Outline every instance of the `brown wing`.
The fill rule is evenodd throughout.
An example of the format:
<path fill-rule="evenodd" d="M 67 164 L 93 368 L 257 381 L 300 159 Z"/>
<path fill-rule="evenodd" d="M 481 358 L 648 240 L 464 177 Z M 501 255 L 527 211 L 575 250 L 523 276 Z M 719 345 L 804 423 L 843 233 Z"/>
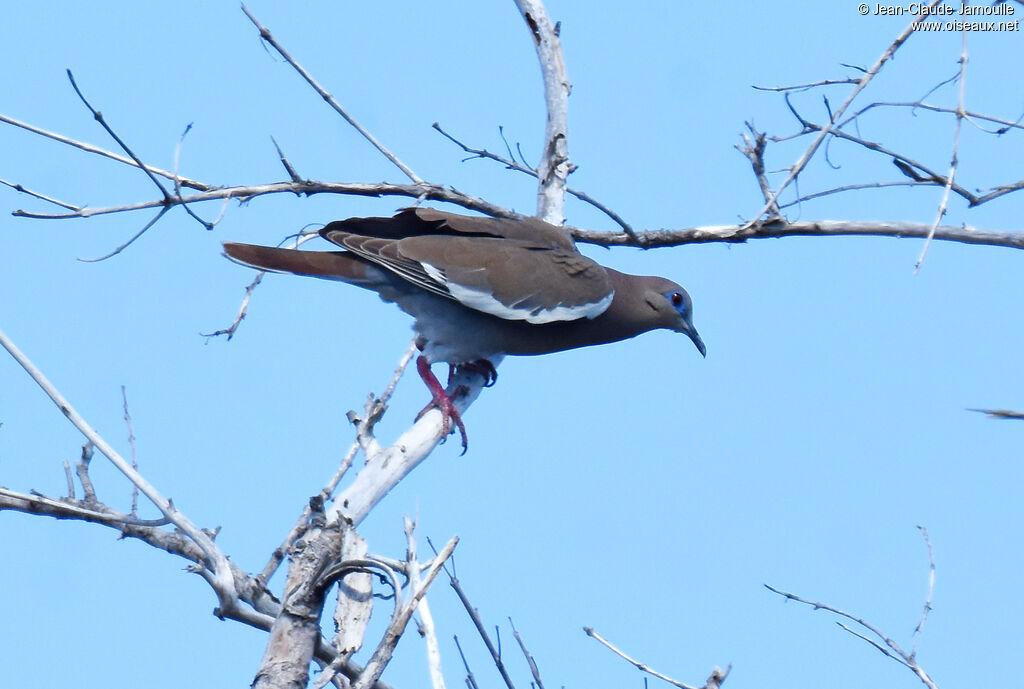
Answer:
<path fill-rule="evenodd" d="M 535 219 L 501 219 L 460 216 L 427 209 L 411 209 L 390 218 L 359 218 L 331 223 L 320 232 L 326 238 L 427 291 L 453 299 L 470 308 L 509 320 L 545 323 L 596 317 L 610 305 L 614 291 L 605 269 L 578 252 L 566 231 Z"/>

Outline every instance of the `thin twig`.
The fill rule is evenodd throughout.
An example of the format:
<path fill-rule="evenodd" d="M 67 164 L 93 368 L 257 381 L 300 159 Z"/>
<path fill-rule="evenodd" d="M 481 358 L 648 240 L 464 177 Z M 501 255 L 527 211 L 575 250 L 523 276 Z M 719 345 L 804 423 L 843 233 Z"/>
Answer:
<path fill-rule="evenodd" d="M 885 107 L 919 109 L 945 114 L 959 115 L 959 109 L 933 105 L 917 101 L 913 102 L 893 101 L 878 101 L 867 105 L 851 115 L 838 126 L 842 127 L 855 120 L 868 111 L 875 108 Z M 1011 129 L 1024 129 L 1024 125 L 1020 120 L 1012 121 L 966 110 L 963 113 L 966 119 L 982 131 L 998 135 L 1002 134 Z M 1000 125 L 1000 129 L 992 130 L 986 129 L 977 124 L 974 120 L 980 120 Z"/>
<path fill-rule="evenodd" d="M 67 487 L 67 500 L 74 502 L 76 499 L 76 494 L 73 476 L 70 464 L 66 459 L 63 462 Z"/>
<path fill-rule="evenodd" d="M 148 168 L 107 123 L 101 112 L 97 110 L 90 104 L 77 84 L 71 70 L 67 68 L 66 72 L 74 91 L 96 120 L 110 136 L 147 176 L 162 193 L 166 202 L 171 199 L 171 195 Z"/>
<path fill-rule="evenodd" d="M 657 671 L 623 652 L 588 625 L 582 628 L 587 635 L 594 639 L 641 671 L 682 689 L 697 689 L 692 686 L 672 678 Z M 729 672 L 728 668 L 723 674 L 716 668 L 709 679 L 709 685 L 717 678 L 716 687 L 720 685 Z"/>
<path fill-rule="evenodd" d="M 134 484 L 160 511 L 162 515 L 173 523 L 202 550 L 206 564 L 213 573 L 206 579 L 212 584 L 218 597 L 221 612 L 232 611 L 238 607 L 238 599 L 230 564 L 221 550 L 205 532 L 196 526 L 140 474 L 89 425 L 46 377 L 17 347 L 4 333 L 0 330 L 0 346 L 4 347 L 85 438 L 110 460 L 112 464 Z"/>
<path fill-rule="evenodd" d="M 108 259 L 120 253 L 132 244 L 150 229 L 172 206 L 163 205 L 155 216 L 140 229 L 137 233 L 108 253 L 98 257 L 90 258 L 83 258 L 79 257 L 78 260 L 85 263 L 100 262 Z"/>
<path fill-rule="evenodd" d="M 485 149 L 476 149 L 469 146 L 446 131 L 436 122 L 431 126 L 443 136 L 466 152 L 472 154 L 473 158 L 489 159 L 502 164 L 508 169 L 526 174 L 538 178 L 537 170 L 514 160 L 506 140 L 505 144 L 510 154 L 508 158 L 490 152 Z M 582 191 L 566 186 L 566 192 L 596 208 L 618 224 L 628 235 L 635 236 L 633 228 L 618 214 L 602 203 Z"/>
<path fill-rule="evenodd" d="M 948 177 L 937 172 L 909 157 L 891 150 L 876 142 L 868 140 L 837 128 L 832 128 L 833 137 L 849 141 L 868 149 L 892 158 L 894 163 L 905 175 L 918 182 L 927 182 L 936 186 L 945 186 L 949 182 Z M 795 136 L 800 136 L 804 133 L 812 131 L 822 131 L 828 127 L 808 121 L 801 116 L 788 100 L 792 114 L 800 121 L 804 131 Z M 952 185 L 951 189 L 966 200 L 973 207 L 983 202 L 982 198 L 959 185 Z M 793 137 L 771 137 L 771 141 L 783 141 Z"/>
<path fill-rule="evenodd" d="M 765 200 L 771 204 L 771 217 L 781 216 L 779 205 L 771 193 L 771 187 L 766 175 L 764 160 L 764 156 L 766 144 L 766 135 L 756 130 L 751 122 L 747 122 L 746 126 L 753 137 L 753 140 L 745 134 L 741 134 L 743 141 L 743 146 L 737 146 L 738 150 L 743 153 L 750 163 Z"/>
<path fill-rule="evenodd" d="M 253 24 L 259 29 L 261 39 L 269 43 L 324 100 L 384 156 L 404 173 L 414 183 L 420 185 L 424 184 L 423 180 L 378 141 L 369 131 L 364 128 L 324 89 L 317 82 L 284 48 L 272 35 L 270 31 L 260 23 L 243 3 L 242 10 Z"/>
<path fill-rule="evenodd" d="M 83 490 L 83 503 L 87 505 L 102 505 L 98 498 L 89 473 L 89 468 L 94 450 L 94 446 L 92 442 L 86 442 L 82 448 L 79 461 L 76 465 L 75 470 Z"/>
<path fill-rule="evenodd" d="M 275 573 L 283 559 L 290 551 L 292 545 L 304 532 L 308 524 L 312 509 L 308 502 L 302 513 L 279 547 L 274 550 L 264 568 L 257 577 L 258 581 L 265 585 Z M 343 477 L 351 466 L 360 447 L 359 441 L 352 443 L 338 467 L 318 495 L 320 499 L 325 501 L 333 495 Z M 385 407 L 393 394 L 398 382 L 411 359 L 412 352 L 407 350 L 396 367 L 389 382 L 381 396 L 375 399 Z"/>
<path fill-rule="evenodd" d="M 834 607 L 826 603 L 807 600 L 798 595 L 782 591 L 767 584 L 763 584 L 767 589 L 787 599 L 802 603 L 814 608 L 828 611 L 852 621 L 869 631 L 877 637 L 889 648 L 900 656 L 905 658 L 907 654 L 900 648 L 896 642 L 881 631 L 863 619 Z"/>
<path fill-rule="evenodd" d="M 845 79 L 833 79 L 789 86 L 764 87 L 762 86 L 752 85 L 753 89 L 761 91 L 778 92 L 803 91 L 825 86 L 842 85 L 850 85 L 858 83 L 858 79 L 847 78 Z"/>
<path fill-rule="evenodd" d="M 932 609 L 932 604 L 935 582 L 935 575 L 936 571 L 934 555 L 934 551 L 927 530 L 924 526 L 917 526 L 925 542 L 928 551 L 929 567 L 929 572 L 927 593 L 920 620 L 913 633 L 913 641 L 909 659 L 915 660 L 921 636 L 929 615 Z"/>
<path fill-rule="evenodd" d="M 0 114 L 0 121 L 26 130 L 37 135 L 57 141 L 66 145 L 128 165 L 135 167 L 141 167 L 137 161 L 99 147 L 70 138 Z M 212 191 L 215 187 L 187 178 L 178 177 L 175 173 L 151 166 L 141 166 L 146 170 L 158 176 L 172 180 L 181 186 L 201 191 Z"/>
<path fill-rule="evenodd" d="M 201 333 L 202 337 L 211 338 L 226 335 L 229 342 L 231 340 L 245 317 L 255 289 L 262 281 L 268 271 L 258 270 L 254 279 L 247 286 L 235 318 L 230 326 L 208 333 Z M 317 234 L 300 234 L 287 248 L 295 249 L 304 243 L 320 235 Z"/>
<path fill-rule="evenodd" d="M 885 648 L 882 644 L 866 635 L 853 629 L 842 622 L 836 620 L 836 624 L 845 631 L 874 647 L 883 654 L 895 661 L 907 667 L 912 669 L 912 666 L 902 657 L 889 649 Z"/>
<path fill-rule="evenodd" d="M 513 211 L 480 198 L 443 185 L 435 184 L 413 185 L 408 184 L 345 182 L 305 182 L 301 184 L 289 181 L 255 185 L 216 188 L 169 201 L 171 205 L 196 203 L 206 201 L 236 199 L 243 203 L 259 196 L 283 193 L 302 195 L 326 193 L 371 197 L 399 196 L 422 200 L 433 200 L 447 202 L 494 217 L 518 218 L 522 216 Z M 13 216 L 37 219 L 58 220 L 76 218 L 85 218 L 101 215 L 164 207 L 168 202 L 162 199 L 100 208 L 83 207 L 78 211 L 67 213 L 42 213 L 19 210 L 12 212 Z"/>
<path fill-rule="evenodd" d="M 81 211 L 82 207 L 73 205 L 42 194 L 31 190 L 18 183 L 13 183 L 6 180 L 0 179 L 0 183 L 19 192 L 75 212 Z"/>
<path fill-rule="evenodd" d="M 468 689 L 479 689 L 474 675 L 469 665 L 458 638 L 456 634 L 454 637 L 454 641 L 463 664 L 465 670 L 467 674 L 465 679 Z"/>
<path fill-rule="evenodd" d="M 425 595 L 420 602 L 417 608 L 420 620 L 419 631 L 424 640 L 426 648 L 428 671 L 433 689 L 446 689 L 442 671 L 441 656 L 434 621 Z M 415 591 L 421 587 L 419 565 L 414 534 L 415 523 L 407 517 L 404 520 L 404 528 L 407 540 L 407 570 L 410 588 Z"/>
<path fill-rule="evenodd" d="M 178 175 L 180 158 L 186 136 L 191 131 L 193 124 L 189 123 L 183 131 L 175 148 L 173 174 L 174 172 L 174 197 L 181 200 L 181 186 L 180 179 Z M 208 230 L 212 230 L 215 225 L 223 215 L 223 212 L 214 223 L 208 222 L 198 216 L 187 203 L 180 204 L 188 214 Z"/>
<path fill-rule="evenodd" d="M 968 60 L 967 43 L 968 31 L 962 31 L 962 50 L 960 58 L 960 69 L 959 74 L 960 84 L 956 117 L 954 131 L 951 162 L 942 196 L 933 226 L 926 239 L 914 267 L 914 275 L 919 272 L 934 236 L 935 230 L 946 213 L 950 194 L 958 166 L 958 155 L 962 123 L 965 116 L 965 99 L 966 69 Z"/>
<path fill-rule="evenodd" d="M 873 182 L 867 183 L 855 183 L 811 193 L 802 194 L 794 200 L 780 204 L 779 208 L 784 209 L 799 205 L 812 200 L 835 194 L 872 189 L 880 189 L 896 187 L 932 187 L 936 186 L 934 182 L 926 180 L 912 181 L 905 181 Z"/>
<path fill-rule="evenodd" d="M 132 468 L 137 471 L 138 467 L 136 441 L 133 428 L 131 416 L 129 411 L 126 393 L 126 388 L 123 384 L 121 387 L 123 406 L 124 419 L 128 433 L 128 439 L 130 450 Z M 132 489 L 131 509 L 130 513 L 133 517 L 137 515 L 139 490 L 137 486 L 133 484 Z"/>
<path fill-rule="evenodd" d="M 308 529 L 310 517 L 312 513 L 311 501 L 308 501 L 299 517 L 280 545 L 274 550 L 260 573 L 256 578 L 261 585 L 266 586 L 270 579 L 276 572 L 284 558 L 289 554 L 293 545 Z M 350 467 L 359 448 L 357 444 L 353 443 L 329 481 L 317 496 L 322 500 L 326 500 L 333 492 L 343 476 Z"/>
<path fill-rule="evenodd" d="M 805 599 L 798 595 L 782 591 L 766 584 L 767 589 L 783 597 L 809 606 L 816 610 L 824 610 L 851 621 L 871 634 L 874 638 L 858 631 L 841 622 L 836 623 L 846 631 L 868 643 L 884 654 L 908 668 L 930 689 L 938 689 L 926 672 L 917 663 L 913 656 L 903 651 L 896 642 L 876 627 L 861 618 L 825 603 Z"/>
<path fill-rule="evenodd" d="M 271 137 L 273 144 L 278 155 L 279 159 L 292 181 L 298 183 L 303 183 L 304 181 L 298 174 L 285 155 L 275 138 Z"/>
<path fill-rule="evenodd" d="M 420 586 L 414 590 L 408 602 L 401 606 L 400 613 L 394 618 L 386 631 L 382 640 L 366 665 L 360 676 L 352 684 L 352 689 L 369 689 L 377 680 L 387 664 L 406 625 L 422 599 L 440 571 L 444 563 L 451 555 L 459 540 L 456 535 L 446 545 L 425 574 Z"/>
<path fill-rule="evenodd" d="M 532 655 L 527 648 L 524 641 L 515 626 L 510 616 L 508 619 L 513 632 L 514 637 L 517 642 L 522 653 L 527 662 L 534 680 L 535 685 L 540 689 L 545 689 L 540 676 L 539 669 Z"/>
<path fill-rule="evenodd" d="M 242 320 L 246 317 L 248 308 L 255 289 L 262 281 L 267 272 L 261 270 L 256 273 L 256 277 L 248 284 L 245 290 L 244 295 L 234 320 L 230 326 L 208 333 L 201 333 L 202 337 L 211 338 L 226 335 L 229 342 L 241 324 Z"/>
<path fill-rule="evenodd" d="M 888 47 L 857 83 L 840 107 L 836 109 L 829 125 L 823 128 L 819 134 L 792 167 L 784 181 L 775 189 L 770 198 L 761 209 L 747 225 L 752 226 L 763 216 L 772 210 L 773 204 L 779 196 L 800 174 L 828 135 L 833 132 L 835 121 L 842 116 L 856 97 L 874 78 L 882 68 L 902 45 L 913 33 L 920 17 L 916 17 Z M 922 7 L 922 17 L 926 9 L 931 9 L 943 0 L 931 0 L 928 5 Z"/>
<path fill-rule="evenodd" d="M 457 577 L 445 568 L 450 580 L 450 584 L 455 591 L 486 647 L 507 688 L 516 689 L 503 663 L 500 652 L 494 645 L 485 629 L 477 609 L 472 606 Z"/>

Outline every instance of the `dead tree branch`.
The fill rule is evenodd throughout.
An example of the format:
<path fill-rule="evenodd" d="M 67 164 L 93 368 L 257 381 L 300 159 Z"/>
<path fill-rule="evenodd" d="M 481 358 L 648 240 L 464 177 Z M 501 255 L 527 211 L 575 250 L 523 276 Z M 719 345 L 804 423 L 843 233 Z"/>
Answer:
<path fill-rule="evenodd" d="M 657 671 L 626 654 L 603 637 L 590 627 L 584 627 L 584 632 L 590 637 L 597 641 L 642 672 L 653 676 L 681 689 L 698 689 L 693 686 L 674 679 Z M 731 665 L 723 671 L 716 667 L 705 683 L 700 689 L 719 689 L 731 670 Z"/>
<path fill-rule="evenodd" d="M 571 169 L 568 150 L 568 99 L 571 89 L 559 39 L 560 27 L 552 23 L 541 0 L 514 0 L 532 35 L 540 63 L 544 87 L 547 118 L 543 151 L 538 168 L 538 190 L 537 217 L 555 225 L 562 225 L 564 221 L 564 201 L 566 181 Z"/>
<path fill-rule="evenodd" d="M 935 230 L 946 214 L 951 190 L 957 171 L 961 129 L 963 120 L 965 116 L 965 103 L 966 69 L 968 61 L 967 40 L 967 32 L 963 32 L 962 39 L 962 51 L 959 62 L 960 66 L 959 77 L 959 90 L 957 110 L 954 129 L 951 162 L 944 186 L 936 217 L 931 230 L 926 238 L 919 257 L 915 264 L 914 271 L 918 271 L 923 263 L 929 247 L 934 237 Z"/>
<path fill-rule="evenodd" d="M 927 6 L 923 6 L 919 17 L 915 17 L 887 48 L 871 67 L 867 69 L 845 100 L 830 118 L 830 123 L 824 128 L 790 169 L 789 173 L 782 183 L 774 189 L 765 205 L 747 225 L 751 226 L 771 211 L 780 194 L 797 178 L 829 134 L 833 131 L 835 125 L 859 94 L 875 77 L 896 52 L 911 36 L 918 20 L 926 15 L 926 9 L 931 9 L 942 0 L 932 0 Z"/>
<path fill-rule="evenodd" d="M 827 220 L 792 222 L 778 220 L 769 223 L 749 225 L 724 225 L 638 232 L 636 237 L 644 248 L 668 247 L 689 244 L 716 243 L 742 243 L 749 240 L 801 236 L 867 236 L 903 238 L 925 238 L 932 230 L 932 225 L 927 223 L 873 221 L 849 221 Z M 1024 248 L 1024 232 L 984 230 L 965 226 L 938 226 L 934 232 L 934 238 L 946 241 L 1020 249 Z M 624 233 L 607 233 L 575 228 L 570 228 L 575 241 L 604 246 L 628 246 L 634 244 L 634 240 Z"/>
<path fill-rule="evenodd" d="M 262 25 L 243 3 L 242 10 L 259 31 L 261 39 L 271 45 L 285 60 L 321 97 L 336 112 L 386 158 L 403 172 L 414 184 L 423 185 L 423 180 L 386 148 L 367 130 L 358 123 L 312 76 L 308 71 L 304 69 L 272 35 L 268 28 Z"/>
<path fill-rule="evenodd" d="M 897 642 L 873 625 L 862 618 L 825 603 L 809 600 L 795 594 L 786 592 L 765 584 L 767 589 L 784 598 L 810 606 L 815 610 L 825 610 L 853 623 L 855 628 L 840 621 L 836 622 L 842 629 L 866 642 L 886 656 L 911 670 L 928 689 L 937 689 L 936 684 L 922 667 L 917 663 L 916 656 L 921 633 L 931 610 L 934 587 L 935 570 L 934 555 L 926 529 L 918 527 L 928 548 L 929 566 L 928 588 L 921 618 L 913 634 L 913 644 L 910 652 L 904 651 Z"/>
<path fill-rule="evenodd" d="M 538 171 L 514 160 L 511 154 L 507 158 L 483 149 L 472 148 L 443 129 L 436 121 L 432 126 L 444 137 L 461 148 L 464 152 L 472 154 L 473 158 L 489 159 L 502 164 L 507 169 L 523 173 L 538 178 Z M 635 231 L 620 215 L 586 193 L 566 185 L 565 192 L 596 208 L 615 222 L 628 234 L 632 235 Z"/>

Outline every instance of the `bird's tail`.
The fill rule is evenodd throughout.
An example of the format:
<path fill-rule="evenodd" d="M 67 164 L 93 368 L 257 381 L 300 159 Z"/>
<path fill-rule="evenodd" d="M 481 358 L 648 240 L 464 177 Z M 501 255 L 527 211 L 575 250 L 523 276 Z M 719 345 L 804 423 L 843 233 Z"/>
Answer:
<path fill-rule="evenodd" d="M 224 242 L 224 253 L 228 258 L 243 265 L 262 270 L 295 274 L 342 281 L 360 285 L 366 285 L 378 279 L 379 270 L 350 252 L 324 252 L 302 251 L 294 249 L 277 248 L 239 243 Z"/>

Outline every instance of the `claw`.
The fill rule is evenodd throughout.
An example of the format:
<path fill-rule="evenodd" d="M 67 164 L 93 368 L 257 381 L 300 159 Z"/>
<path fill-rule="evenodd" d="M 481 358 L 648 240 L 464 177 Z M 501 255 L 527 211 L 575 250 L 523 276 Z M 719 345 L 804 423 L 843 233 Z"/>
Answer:
<path fill-rule="evenodd" d="M 491 387 L 496 383 L 498 376 L 495 366 L 488 359 L 480 359 L 475 361 L 462 364 L 458 368 L 477 374 L 484 378 L 484 387 Z"/>
<path fill-rule="evenodd" d="M 462 442 L 462 455 L 468 450 L 468 441 L 465 427 L 458 412 L 453 405 L 452 400 L 431 370 L 430 364 L 425 357 L 421 355 L 417 359 L 417 370 L 420 376 L 432 394 L 432 402 L 425 407 L 417 416 L 417 420 L 430 409 L 435 408 L 441 410 L 443 420 L 442 433 L 446 438 L 452 431 L 451 425 L 453 420 L 460 433 Z M 457 389 L 456 396 L 460 393 Z"/>

